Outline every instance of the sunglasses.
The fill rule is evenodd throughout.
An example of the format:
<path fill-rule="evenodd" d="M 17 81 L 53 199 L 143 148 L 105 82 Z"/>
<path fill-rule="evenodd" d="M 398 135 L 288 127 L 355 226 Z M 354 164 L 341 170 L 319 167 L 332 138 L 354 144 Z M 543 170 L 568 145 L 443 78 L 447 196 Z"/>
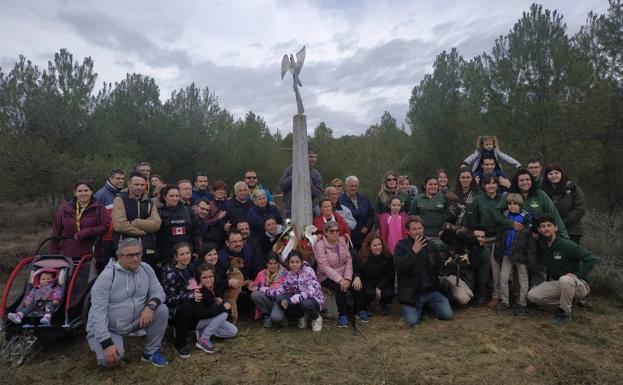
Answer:
<path fill-rule="evenodd" d="M 389 177 L 391 178 L 387 178 L 386 181 L 396 181 L 397 179 L 393 177 Z"/>

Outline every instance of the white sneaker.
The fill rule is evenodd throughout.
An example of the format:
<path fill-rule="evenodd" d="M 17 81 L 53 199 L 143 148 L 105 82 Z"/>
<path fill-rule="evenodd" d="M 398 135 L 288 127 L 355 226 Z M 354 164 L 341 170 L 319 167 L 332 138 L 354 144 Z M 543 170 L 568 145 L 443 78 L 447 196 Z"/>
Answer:
<path fill-rule="evenodd" d="M 307 328 L 309 316 L 306 313 L 303 317 L 299 318 L 298 323 L 298 328 L 303 329 Z"/>
<path fill-rule="evenodd" d="M 145 329 L 140 329 L 136 331 L 128 334 L 128 336 L 135 337 L 143 337 L 147 334 Z"/>
<path fill-rule="evenodd" d="M 318 332 L 322 330 L 322 318 L 319 314 L 318 317 L 314 320 L 311 321 L 311 327 L 313 332 Z"/>

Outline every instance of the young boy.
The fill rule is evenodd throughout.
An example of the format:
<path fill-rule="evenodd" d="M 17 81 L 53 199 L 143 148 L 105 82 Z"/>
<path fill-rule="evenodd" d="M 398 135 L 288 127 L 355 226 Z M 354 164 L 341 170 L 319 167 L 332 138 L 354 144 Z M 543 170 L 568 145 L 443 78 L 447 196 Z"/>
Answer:
<path fill-rule="evenodd" d="M 56 280 L 58 276 L 58 271 L 51 268 L 43 268 L 36 271 L 33 280 L 33 286 L 29 293 L 24 298 L 22 302 L 18 307 L 16 313 L 8 313 L 6 317 L 14 323 L 21 324 L 23 317 L 39 309 L 43 309 L 44 314 L 40 321 L 42 325 L 49 326 L 54 308 L 59 304 L 62 299 L 63 292 L 62 287 L 56 284 Z"/>
<path fill-rule="evenodd" d="M 531 231 L 531 220 L 530 216 L 526 211 L 522 210 L 523 203 L 523 199 L 521 195 L 516 193 L 511 193 L 506 196 L 507 209 L 504 213 L 504 216 L 512 221 L 523 225 L 522 229 L 518 231 L 515 227 L 507 228 L 500 228 L 496 239 L 495 252 L 496 260 L 501 261 L 500 280 L 500 297 L 501 302 L 497 305 L 496 310 L 507 310 L 510 308 L 509 297 L 509 287 L 508 283 L 514 267 L 517 269 L 520 292 L 518 303 L 514 307 L 512 312 L 516 315 L 525 315 L 526 311 L 526 297 L 529 287 L 528 266 L 533 266 L 536 261 L 536 242 L 532 236 Z"/>

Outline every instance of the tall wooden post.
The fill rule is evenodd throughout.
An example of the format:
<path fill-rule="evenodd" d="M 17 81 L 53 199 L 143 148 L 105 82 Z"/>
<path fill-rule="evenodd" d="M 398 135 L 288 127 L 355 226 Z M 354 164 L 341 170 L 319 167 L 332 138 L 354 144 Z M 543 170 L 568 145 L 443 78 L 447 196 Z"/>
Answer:
<path fill-rule="evenodd" d="M 292 205 L 291 209 L 292 215 L 292 221 L 295 226 L 297 235 L 301 236 L 307 226 L 312 224 L 312 203 L 309 162 L 308 153 L 308 143 L 306 117 L 304 114 L 298 114 L 293 116 L 293 143 L 292 166 Z"/>

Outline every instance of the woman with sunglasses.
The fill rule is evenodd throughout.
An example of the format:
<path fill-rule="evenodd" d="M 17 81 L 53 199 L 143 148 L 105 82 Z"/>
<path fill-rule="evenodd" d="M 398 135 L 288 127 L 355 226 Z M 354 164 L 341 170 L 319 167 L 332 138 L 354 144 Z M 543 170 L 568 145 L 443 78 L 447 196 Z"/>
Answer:
<path fill-rule="evenodd" d="M 382 181 L 381 187 L 377 196 L 377 200 L 374 208 L 377 215 L 384 213 L 389 211 L 389 202 L 390 198 L 394 195 L 399 195 L 404 208 L 409 199 L 409 195 L 405 193 L 400 191 L 398 185 L 398 176 L 395 172 L 387 171 L 384 175 Z"/>

